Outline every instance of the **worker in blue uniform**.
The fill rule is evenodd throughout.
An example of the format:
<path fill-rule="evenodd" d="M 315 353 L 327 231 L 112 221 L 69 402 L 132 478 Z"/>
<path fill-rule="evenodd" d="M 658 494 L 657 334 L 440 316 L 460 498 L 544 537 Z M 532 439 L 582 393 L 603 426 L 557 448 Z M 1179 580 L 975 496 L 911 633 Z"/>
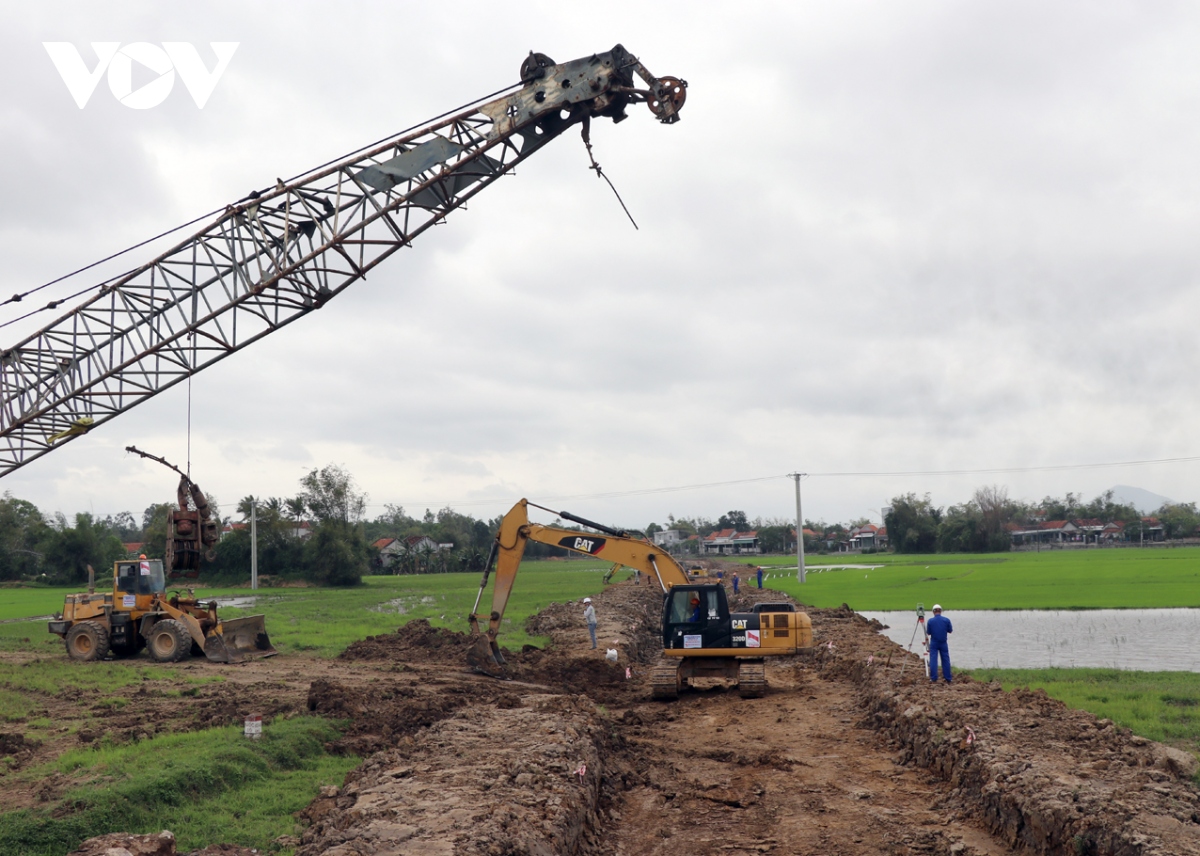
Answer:
<path fill-rule="evenodd" d="M 931 682 L 936 683 L 938 679 L 938 659 L 941 658 L 941 674 L 947 684 L 952 683 L 952 677 L 947 638 L 953 631 L 952 622 L 942 614 L 942 607 L 936 603 L 933 607 L 934 616 L 927 621 L 927 631 L 929 638 L 929 665 Z"/>

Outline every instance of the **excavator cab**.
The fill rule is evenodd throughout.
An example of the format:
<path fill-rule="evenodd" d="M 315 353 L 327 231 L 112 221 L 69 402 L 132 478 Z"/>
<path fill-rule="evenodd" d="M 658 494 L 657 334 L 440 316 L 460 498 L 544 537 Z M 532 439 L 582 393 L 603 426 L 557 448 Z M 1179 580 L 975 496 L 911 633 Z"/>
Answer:
<path fill-rule="evenodd" d="M 728 648 L 730 644 L 730 615 L 724 587 L 719 584 L 678 585 L 671 588 L 664 601 L 663 626 L 663 642 L 666 649 Z"/>

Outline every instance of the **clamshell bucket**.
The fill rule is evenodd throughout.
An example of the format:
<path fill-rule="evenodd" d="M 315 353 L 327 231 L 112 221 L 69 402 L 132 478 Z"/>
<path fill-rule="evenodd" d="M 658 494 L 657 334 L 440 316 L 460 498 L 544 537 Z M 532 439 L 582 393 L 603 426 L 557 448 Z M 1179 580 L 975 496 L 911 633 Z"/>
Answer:
<path fill-rule="evenodd" d="M 220 621 L 205 637 L 204 654 L 211 661 L 225 663 L 237 663 L 248 659 L 269 657 L 278 653 L 271 643 L 265 627 L 265 618 L 262 614 Z"/>

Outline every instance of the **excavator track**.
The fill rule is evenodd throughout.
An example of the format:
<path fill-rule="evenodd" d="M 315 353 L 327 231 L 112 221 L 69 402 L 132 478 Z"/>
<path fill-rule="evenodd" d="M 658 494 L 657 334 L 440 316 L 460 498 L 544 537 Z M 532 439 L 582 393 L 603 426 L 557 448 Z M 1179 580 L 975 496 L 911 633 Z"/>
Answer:
<path fill-rule="evenodd" d="M 741 698 L 759 698 L 765 695 L 767 687 L 764 664 L 760 662 L 740 662 L 738 672 L 738 688 Z"/>
<path fill-rule="evenodd" d="M 670 662 L 661 661 L 653 667 L 651 674 L 651 690 L 652 698 L 663 700 L 674 700 L 678 698 L 681 681 L 679 674 L 679 664 Z"/>

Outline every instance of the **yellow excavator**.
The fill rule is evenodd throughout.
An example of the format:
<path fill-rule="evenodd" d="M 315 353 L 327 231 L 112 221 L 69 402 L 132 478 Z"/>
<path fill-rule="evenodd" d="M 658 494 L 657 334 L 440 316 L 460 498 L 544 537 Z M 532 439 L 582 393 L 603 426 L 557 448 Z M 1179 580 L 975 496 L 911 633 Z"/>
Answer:
<path fill-rule="evenodd" d="M 200 602 L 190 593 L 167 592 L 163 560 L 140 558 L 114 563 L 112 592 L 95 592 L 94 571 L 89 565 L 89 587 L 86 593 L 67 595 L 62 614 L 49 622 L 48 631 L 64 638 L 68 655 L 73 659 L 83 661 L 103 660 L 110 652 L 117 658 L 132 657 L 146 647 L 157 662 L 177 662 L 194 653 L 202 653 L 213 662 L 231 663 L 277 654 L 266 632 L 264 615 L 222 620 L 218 617 L 216 602 Z"/>
<path fill-rule="evenodd" d="M 505 677 L 505 663 L 496 638 L 527 542 L 532 541 L 592 556 L 641 571 L 663 592 L 662 628 L 663 658 L 651 671 L 652 697 L 672 700 L 697 677 L 735 679 L 742 697 L 761 697 L 767 689 L 763 659 L 768 656 L 796 654 L 814 647 L 810 617 L 787 602 L 756 604 L 752 612 L 731 614 L 723 583 L 703 582 L 692 579 L 671 555 L 648 541 L 562 511 L 554 511 L 522 499 L 504 516 L 487 562 L 469 623 L 474 640 L 467 657 L 470 667 L 494 677 Z M 531 523 L 527 514 L 530 505 L 595 531 L 589 532 Z M 478 609 L 495 564 L 492 608 L 486 632 L 481 629 Z"/>

